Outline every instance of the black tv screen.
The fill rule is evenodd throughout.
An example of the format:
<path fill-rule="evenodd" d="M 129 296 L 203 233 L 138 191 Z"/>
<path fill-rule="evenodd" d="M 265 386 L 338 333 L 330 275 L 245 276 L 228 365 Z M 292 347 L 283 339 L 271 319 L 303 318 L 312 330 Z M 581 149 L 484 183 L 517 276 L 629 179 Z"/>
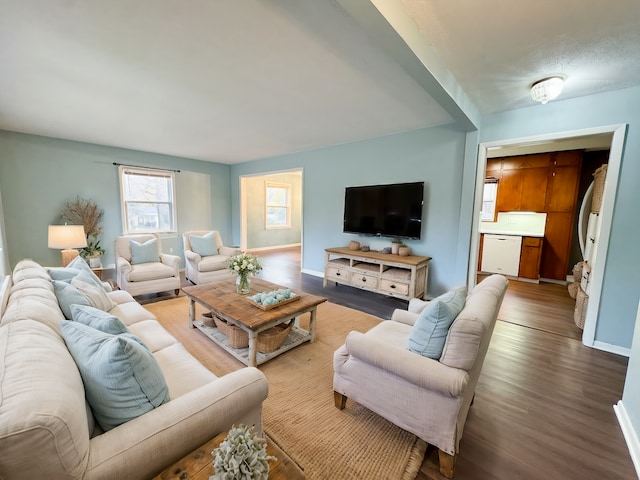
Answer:
<path fill-rule="evenodd" d="M 348 187 L 345 190 L 344 223 L 343 232 L 348 233 L 412 239 L 421 239 L 422 214 L 424 190 L 424 182 Z"/>

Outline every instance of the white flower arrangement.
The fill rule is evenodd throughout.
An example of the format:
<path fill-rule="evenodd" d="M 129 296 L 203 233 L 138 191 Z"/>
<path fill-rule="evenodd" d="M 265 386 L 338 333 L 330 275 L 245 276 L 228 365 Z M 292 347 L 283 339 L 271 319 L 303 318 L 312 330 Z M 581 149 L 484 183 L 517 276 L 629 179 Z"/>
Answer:
<path fill-rule="evenodd" d="M 228 268 L 232 271 L 237 273 L 240 275 L 255 274 L 261 271 L 262 267 L 259 259 L 254 255 L 243 252 L 231 257 L 228 261 Z"/>
<path fill-rule="evenodd" d="M 209 480 L 267 480 L 269 472 L 269 461 L 277 459 L 266 454 L 266 439 L 257 436 L 253 431 L 253 426 L 241 425 L 233 425 L 226 438 L 217 448 L 213 450 L 215 474 Z"/>

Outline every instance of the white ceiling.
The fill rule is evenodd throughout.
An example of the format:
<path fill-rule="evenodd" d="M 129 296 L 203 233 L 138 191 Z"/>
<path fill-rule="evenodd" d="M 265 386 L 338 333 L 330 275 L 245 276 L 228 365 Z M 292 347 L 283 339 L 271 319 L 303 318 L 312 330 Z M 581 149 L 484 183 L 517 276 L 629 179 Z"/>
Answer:
<path fill-rule="evenodd" d="M 373 0 L 380 11 L 395 10 L 419 35 L 417 42 L 402 34 L 397 16 L 376 23 L 370 20 L 380 13 L 369 0 L 124 0 L 102 1 L 66 0 L 0 0 L 0 129 L 230 164 L 459 121 L 460 112 L 491 112 L 532 105 L 528 91 L 532 81 L 555 73 L 568 77 L 562 99 L 640 85 L 640 2 L 636 0 L 540 0 L 527 6 L 512 0 Z"/>

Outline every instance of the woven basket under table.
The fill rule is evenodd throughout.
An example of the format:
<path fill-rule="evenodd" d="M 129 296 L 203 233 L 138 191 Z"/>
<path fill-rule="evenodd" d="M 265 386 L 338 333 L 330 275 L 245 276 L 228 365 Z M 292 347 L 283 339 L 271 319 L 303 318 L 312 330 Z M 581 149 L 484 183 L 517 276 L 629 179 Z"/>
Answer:
<path fill-rule="evenodd" d="M 282 344 L 289 334 L 294 324 L 294 320 L 290 320 L 287 324 L 280 324 L 266 330 L 258 335 L 257 342 L 257 350 L 261 353 L 269 353 L 278 349 Z"/>
<path fill-rule="evenodd" d="M 240 328 L 225 321 L 226 320 L 221 319 L 214 315 L 213 319 L 218 330 L 222 332 L 227 338 L 229 346 L 233 348 L 246 348 L 249 344 L 249 340 L 248 333 Z"/>

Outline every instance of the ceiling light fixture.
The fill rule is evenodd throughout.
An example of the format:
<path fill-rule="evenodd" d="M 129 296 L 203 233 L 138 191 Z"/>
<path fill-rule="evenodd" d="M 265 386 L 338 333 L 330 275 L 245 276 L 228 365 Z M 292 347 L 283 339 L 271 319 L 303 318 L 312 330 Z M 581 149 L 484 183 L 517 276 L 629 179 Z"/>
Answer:
<path fill-rule="evenodd" d="M 533 100 L 544 104 L 560 95 L 564 82 L 563 78 L 555 76 L 556 77 L 551 77 L 540 80 L 534 83 L 531 88 L 531 96 Z"/>

